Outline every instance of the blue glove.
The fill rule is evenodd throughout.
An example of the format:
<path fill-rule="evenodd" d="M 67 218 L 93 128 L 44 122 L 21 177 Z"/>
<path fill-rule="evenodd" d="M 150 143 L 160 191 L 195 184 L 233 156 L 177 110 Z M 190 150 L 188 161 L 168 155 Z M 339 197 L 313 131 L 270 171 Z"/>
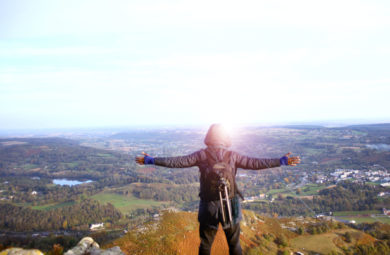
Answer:
<path fill-rule="evenodd" d="M 153 157 L 146 155 L 144 157 L 144 162 L 145 166 L 147 164 L 154 164 L 155 163 L 155 159 Z"/>
<path fill-rule="evenodd" d="M 280 165 L 285 165 L 285 166 L 289 165 L 288 162 L 288 157 L 286 156 L 282 156 L 284 157 L 280 158 Z"/>

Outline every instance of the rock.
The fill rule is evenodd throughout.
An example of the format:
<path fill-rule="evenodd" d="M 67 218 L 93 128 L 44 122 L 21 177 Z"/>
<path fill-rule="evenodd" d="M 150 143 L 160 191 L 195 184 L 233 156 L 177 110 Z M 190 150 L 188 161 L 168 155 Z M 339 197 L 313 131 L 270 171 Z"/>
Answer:
<path fill-rule="evenodd" d="M 118 246 L 117 246 L 104 250 L 99 249 L 95 248 L 90 249 L 89 252 L 90 255 L 124 255 L 124 254 L 120 249 Z"/>
<path fill-rule="evenodd" d="M 84 237 L 75 247 L 65 253 L 65 255 L 79 255 L 86 254 L 88 250 L 92 248 L 92 247 L 99 248 L 99 245 L 90 237 Z"/>
<path fill-rule="evenodd" d="M 45 255 L 39 250 L 35 249 L 31 249 L 27 250 L 20 248 L 10 248 L 0 252 L 0 255 Z"/>
<path fill-rule="evenodd" d="M 91 237 L 84 237 L 75 247 L 63 254 L 66 255 L 125 255 L 120 249 L 118 246 L 105 250 L 100 249 L 99 244 L 94 241 Z"/>
<path fill-rule="evenodd" d="M 76 246 L 64 253 L 64 255 L 125 255 L 118 246 L 113 247 L 105 250 L 99 248 L 99 244 L 94 241 L 91 237 L 84 237 Z M 40 250 L 34 249 L 27 250 L 20 248 L 10 248 L 0 252 L 0 255 L 45 255 Z"/>

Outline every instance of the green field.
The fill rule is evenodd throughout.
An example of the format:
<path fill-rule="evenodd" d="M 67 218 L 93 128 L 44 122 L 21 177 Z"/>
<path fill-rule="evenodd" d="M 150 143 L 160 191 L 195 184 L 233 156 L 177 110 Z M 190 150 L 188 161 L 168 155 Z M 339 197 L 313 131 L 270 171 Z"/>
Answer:
<path fill-rule="evenodd" d="M 90 198 L 94 199 L 103 204 L 110 203 L 123 213 L 127 214 L 137 209 L 144 208 L 150 208 L 153 206 L 159 206 L 165 203 L 161 202 L 158 202 L 153 200 L 139 199 L 133 196 L 126 196 L 106 191 L 96 194 Z"/>
<path fill-rule="evenodd" d="M 326 187 L 325 185 L 309 184 L 301 188 L 301 196 L 307 196 L 314 195 L 318 194 L 318 192 Z"/>
<path fill-rule="evenodd" d="M 365 211 L 343 211 L 333 212 L 334 216 L 359 216 L 375 214 L 380 214 L 383 212 L 376 210 L 367 210 Z"/>
<path fill-rule="evenodd" d="M 367 217 L 349 216 L 338 216 L 337 219 L 341 219 L 343 220 L 350 221 L 354 220 L 355 222 L 359 224 L 360 223 L 370 223 L 379 222 L 383 223 L 390 224 L 390 218 L 388 217 Z"/>
<path fill-rule="evenodd" d="M 311 156 L 320 155 L 323 151 L 321 149 L 307 148 L 305 150 L 305 155 L 307 156 Z"/>
<path fill-rule="evenodd" d="M 74 167 L 78 166 L 78 162 L 70 162 L 66 163 L 63 163 L 64 166 L 68 168 L 76 168 Z"/>
<path fill-rule="evenodd" d="M 285 189 L 272 189 L 266 192 L 267 195 L 273 195 L 281 193 L 285 193 L 289 190 Z"/>
<path fill-rule="evenodd" d="M 102 157 L 108 158 L 113 157 L 113 155 L 108 153 L 97 153 L 97 156 Z"/>
<path fill-rule="evenodd" d="M 303 254 L 328 254 L 332 252 L 337 252 L 341 254 L 344 254 L 342 250 L 338 247 L 344 247 L 346 248 L 358 242 L 367 241 L 367 235 L 359 231 L 351 229 L 341 229 L 321 234 L 313 235 L 302 235 L 292 239 L 290 242 L 291 246 L 297 250 L 305 253 Z M 350 232 L 352 235 L 352 239 L 353 239 L 351 243 L 347 243 L 342 237 L 346 232 Z"/>
<path fill-rule="evenodd" d="M 65 201 L 67 202 L 55 203 L 49 204 L 36 206 L 32 206 L 31 208 L 37 210 L 42 210 L 46 211 L 50 210 L 67 206 L 71 206 L 71 205 L 75 204 L 75 201 Z"/>
<path fill-rule="evenodd" d="M 296 193 L 296 189 L 286 189 L 288 188 L 280 189 L 272 189 L 265 193 L 268 195 L 270 194 L 272 195 L 279 194 L 283 194 L 296 197 L 299 196 L 306 196 L 317 195 L 319 191 L 327 187 L 325 185 L 313 184 L 309 184 L 301 188 L 301 192 L 298 196 Z"/>
<path fill-rule="evenodd" d="M 24 164 L 22 167 L 27 170 L 34 169 L 35 168 L 39 168 L 39 165 L 31 164 Z"/>
<path fill-rule="evenodd" d="M 390 224 L 390 217 L 379 215 L 383 212 L 376 210 L 368 210 L 366 211 L 346 211 L 334 212 L 334 216 L 335 216 L 339 219 L 349 221 L 354 221 L 357 223 L 369 223 L 378 222 Z M 372 215 L 376 215 L 374 217 L 370 216 Z"/>
<path fill-rule="evenodd" d="M 373 185 L 380 185 L 380 183 L 374 182 L 366 182 L 366 184 Z"/>
<path fill-rule="evenodd" d="M 309 254 L 328 254 L 333 251 L 342 252 L 342 250 L 337 247 L 333 241 L 336 237 L 337 239 L 337 234 L 333 233 L 325 233 L 327 234 L 314 235 L 306 236 L 308 235 L 300 236 L 291 240 L 291 246 L 298 250 L 302 252 L 305 251 L 305 252 L 309 252 Z"/>

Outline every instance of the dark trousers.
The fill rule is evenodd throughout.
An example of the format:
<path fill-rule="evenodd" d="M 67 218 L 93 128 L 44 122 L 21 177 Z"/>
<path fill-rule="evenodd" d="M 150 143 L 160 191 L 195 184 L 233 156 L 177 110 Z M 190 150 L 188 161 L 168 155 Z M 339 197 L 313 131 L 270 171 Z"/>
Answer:
<path fill-rule="evenodd" d="M 201 224 L 199 229 L 201 242 L 199 248 L 199 255 L 209 255 L 211 251 L 212 244 L 214 240 L 215 236 L 217 232 L 217 229 L 211 228 L 206 225 L 202 224 Z M 229 246 L 229 254 L 232 255 L 240 255 L 243 253 L 242 252 L 239 240 L 240 234 L 240 225 L 238 222 L 237 224 L 229 228 L 224 229 L 225 235 L 227 239 L 227 242 Z"/>

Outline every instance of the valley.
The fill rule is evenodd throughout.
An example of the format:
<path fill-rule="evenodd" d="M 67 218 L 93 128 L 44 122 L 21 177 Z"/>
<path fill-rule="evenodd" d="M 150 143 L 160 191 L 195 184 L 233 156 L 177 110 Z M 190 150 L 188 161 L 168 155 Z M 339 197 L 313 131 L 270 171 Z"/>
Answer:
<path fill-rule="evenodd" d="M 25 238 L 33 233 L 52 232 L 52 240 L 44 242 L 52 243 L 65 232 L 99 233 L 103 231 L 108 237 L 112 232 L 112 238 L 106 238 L 108 244 L 120 235 L 134 231 L 155 220 L 166 211 L 196 213 L 199 201 L 199 174 L 197 168 L 177 169 L 135 165 L 134 158 L 144 151 L 154 156 L 172 156 L 185 155 L 204 147 L 204 131 L 195 129 L 159 129 L 155 130 L 134 130 L 120 133 L 78 134 L 59 134 L 55 137 L 30 137 L 26 138 L 4 137 L 0 139 L 0 228 L 0 241 L 3 245 L 24 244 L 20 239 L 5 238 L 8 233 L 26 233 Z M 383 209 L 390 208 L 390 152 L 386 145 L 390 144 L 390 124 L 380 124 L 330 128 L 315 126 L 259 127 L 239 129 L 232 134 L 233 145 L 232 149 L 242 154 L 255 157 L 280 157 L 290 151 L 295 155 L 300 155 L 302 162 L 299 166 L 276 168 L 259 171 L 238 170 L 237 183 L 245 197 L 242 208 L 263 216 L 281 220 L 293 217 L 302 217 L 314 219 L 325 217 L 346 224 L 390 224 L 389 218 Z M 290 242 L 291 247 L 300 247 L 303 242 L 299 239 Z M 96 232 L 91 232 L 92 224 L 103 224 L 102 228 Z M 328 236 L 332 241 L 335 237 Z"/>

